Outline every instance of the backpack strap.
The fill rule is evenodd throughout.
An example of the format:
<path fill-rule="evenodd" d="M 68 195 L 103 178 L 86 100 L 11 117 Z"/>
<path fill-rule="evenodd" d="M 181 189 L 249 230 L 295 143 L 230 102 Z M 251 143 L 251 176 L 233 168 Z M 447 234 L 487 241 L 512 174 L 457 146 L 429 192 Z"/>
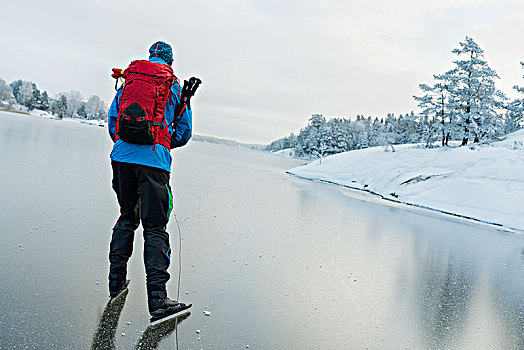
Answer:
<path fill-rule="evenodd" d="M 165 82 L 169 85 L 167 86 L 164 92 L 164 100 L 166 104 L 170 98 L 171 94 L 171 88 L 173 85 L 173 78 L 170 79 Z"/>

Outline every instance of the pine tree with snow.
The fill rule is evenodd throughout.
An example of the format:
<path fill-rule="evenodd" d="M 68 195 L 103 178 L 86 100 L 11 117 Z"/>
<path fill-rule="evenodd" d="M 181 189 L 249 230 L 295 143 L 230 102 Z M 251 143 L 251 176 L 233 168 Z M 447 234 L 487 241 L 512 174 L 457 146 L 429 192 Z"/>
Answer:
<path fill-rule="evenodd" d="M 521 93 L 524 93 L 524 87 L 521 87 L 517 85 L 516 85 L 512 88 L 514 89 Z M 523 69 L 524 67 L 524 62 L 520 62 L 520 63 L 522 67 Z M 524 76 L 523 77 L 524 79 Z"/>
<path fill-rule="evenodd" d="M 67 109 L 66 113 L 68 118 L 73 118 L 77 117 L 77 115 L 78 111 L 82 104 L 82 99 L 83 101 L 82 95 L 77 91 L 71 91 L 65 94 L 67 98 Z"/>
<path fill-rule="evenodd" d="M 9 84 L 12 89 L 12 91 L 17 103 L 20 104 L 21 104 L 20 90 L 23 82 L 22 80 L 17 80 L 15 81 L 14 81 Z"/>
<path fill-rule="evenodd" d="M 284 138 L 282 144 L 282 149 L 293 148 L 295 147 L 296 139 L 296 137 L 292 131 L 290 134 L 290 135 Z"/>
<path fill-rule="evenodd" d="M 396 138 L 395 131 L 397 120 L 393 113 L 388 113 L 387 117 L 385 118 L 383 127 L 381 133 L 377 139 L 377 145 L 383 146 L 385 150 L 392 149 L 390 150 L 395 151 L 394 146 Z"/>
<path fill-rule="evenodd" d="M 3 79 L 0 79 L 0 108 L 12 109 L 16 103 L 16 100 L 14 96 L 12 87 L 6 83 Z"/>
<path fill-rule="evenodd" d="M 51 105 L 51 109 L 52 113 L 58 117 L 60 119 L 61 119 L 67 116 L 67 98 L 65 94 L 59 94 L 56 100 L 53 101 Z"/>
<path fill-rule="evenodd" d="M 278 151 L 284 149 L 295 148 L 296 146 L 296 137 L 292 131 L 290 135 L 272 142 L 265 149 L 269 152 L 273 152 Z"/>
<path fill-rule="evenodd" d="M 440 133 L 442 146 L 447 146 L 451 133 L 455 126 L 453 115 L 450 110 L 449 99 L 450 92 L 454 87 L 451 86 L 453 79 L 446 74 L 442 75 L 435 75 L 433 76 L 436 81 L 432 86 L 425 84 L 420 84 L 419 88 L 426 94 L 422 96 L 412 96 L 418 103 L 418 107 L 422 108 L 420 115 L 422 118 L 426 117 L 425 120 L 433 119 L 436 121 L 426 128 L 422 128 L 427 147 L 433 142 L 433 134 Z"/>
<path fill-rule="evenodd" d="M 333 149 L 334 141 L 331 126 L 325 122 L 325 118 L 323 123 L 321 124 L 318 130 L 318 143 L 315 148 L 313 155 L 319 158 L 321 163 L 323 157 L 330 154 L 334 154 Z"/>
<path fill-rule="evenodd" d="M 367 148 L 371 146 L 369 140 L 370 126 L 366 119 L 362 116 L 357 115 L 357 119 L 352 125 L 352 130 L 354 134 L 354 138 L 356 142 L 355 149 Z"/>
<path fill-rule="evenodd" d="M 308 125 L 303 129 L 302 129 L 297 137 L 295 151 L 298 156 L 312 156 L 310 155 L 319 156 L 321 153 L 321 135 L 320 130 L 322 126 L 326 123 L 324 116 L 321 114 L 313 114 L 309 120 Z"/>
<path fill-rule="evenodd" d="M 78 117 L 83 119 L 87 119 L 88 118 L 86 110 L 86 103 L 84 102 L 82 102 L 76 113 L 77 113 Z"/>
<path fill-rule="evenodd" d="M 34 84 L 28 81 L 23 81 L 21 85 L 19 94 L 20 98 L 20 104 L 26 107 L 27 107 L 28 110 L 32 110 L 36 101 L 35 98 L 36 93 L 34 89 Z"/>
<path fill-rule="evenodd" d="M 383 131 L 383 126 L 384 120 L 377 117 L 375 117 L 372 124 L 371 124 L 369 137 L 371 146 L 375 146 L 379 145 L 379 138 Z"/>
<path fill-rule="evenodd" d="M 44 91 L 41 95 L 40 97 L 39 106 L 38 108 L 45 111 L 49 110 L 50 106 L 50 100 L 48 95 L 46 91 Z"/>
<path fill-rule="evenodd" d="M 493 139 L 502 133 L 502 115 L 501 110 L 506 99 L 505 95 L 495 87 L 495 79 L 499 79 L 497 73 L 489 67 L 484 57 L 484 52 L 472 38 L 466 37 L 465 41 L 459 43 L 461 47 L 451 51 L 458 56 L 458 60 L 454 61 L 456 67 L 444 74 L 443 79 L 450 82 L 448 88 L 450 92 L 448 107 L 452 116 L 457 118 L 457 125 L 464 131 L 462 145 L 466 145 L 472 137 L 476 143 L 484 139 L 488 140 Z"/>
<path fill-rule="evenodd" d="M 327 122 L 331 129 L 332 136 L 331 145 L 329 152 L 329 154 L 334 154 L 342 152 L 349 150 L 346 140 L 346 136 L 344 130 L 343 123 L 343 119 L 335 118 Z"/>
<path fill-rule="evenodd" d="M 306 146 L 309 154 L 316 156 L 320 155 L 320 143 L 321 137 L 320 130 L 322 126 L 326 122 L 324 116 L 321 114 L 313 114 L 309 121 L 309 127 L 307 136 L 306 141 Z"/>
<path fill-rule="evenodd" d="M 512 132 L 524 127 L 524 98 L 522 99 L 516 99 L 510 102 L 507 107 L 508 112 L 506 114 L 505 125 L 505 129 L 506 133 Z M 524 87 L 516 85 L 512 88 L 521 93 L 524 93 Z M 524 62 L 520 62 L 521 65 L 524 69 Z"/>
<path fill-rule="evenodd" d="M 99 120 L 101 119 L 105 119 L 106 110 L 106 106 L 105 104 L 101 99 L 101 98 L 96 95 L 91 95 L 88 100 L 85 107 L 86 114 L 88 119 L 95 119 Z"/>
<path fill-rule="evenodd" d="M 504 133 L 506 134 L 514 132 L 524 127 L 524 99 L 515 99 L 506 105 L 506 111 L 504 118 Z"/>
<path fill-rule="evenodd" d="M 31 110 L 38 108 L 41 106 L 41 93 L 39 89 L 37 88 L 36 84 L 31 82 L 32 88 L 32 98 L 28 106 L 28 109 Z"/>
<path fill-rule="evenodd" d="M 404 116 L 404 124 L 403 128 L 406 134 L 405 137 L 405 143 L 418 143 L 421 139 L 421 135 L 419 131 L 419 123 L 418 118 L 412 110 L 410 113 Z"/>
<path fill-rule="evenodd" d="M 10 86 L 12 87 L 14 96 L 18 104 L 19 104 L 27 108 L 29 111 L 34 109 L 38 106 L 38 102 L 40 98 L 40 92 L 37 87 L 35 83 L 28 81 L 18 80 L 11 83 Z"/>
<path fill-rule="evenodd" d="M 397 119 L 396 118 L 396 123 L 394 127 L 395 140 L 394 143 L 397 144 L 404 144 L 409 142 L 409 126 L 408 122 L 402 114 L 401 113 Z"/>

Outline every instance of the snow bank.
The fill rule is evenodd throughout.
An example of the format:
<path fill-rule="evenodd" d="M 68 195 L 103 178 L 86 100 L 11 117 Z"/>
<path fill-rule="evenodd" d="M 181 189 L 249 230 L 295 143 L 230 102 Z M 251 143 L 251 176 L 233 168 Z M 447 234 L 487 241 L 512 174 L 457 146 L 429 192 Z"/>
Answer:
<path fill-rule="evenodd" d="M 21 111 L 13 110 L 6 110 L 0 109 L 0 113 L 1 112 L 13 115 L 19 114 L 28 115 L 41 118 L 50 119 L 54 119 L 66 122 L 85 124 L 95 126 L 106 127 L 107 122 L 103 120 L 90 120 L 78 118 L 67 118 L 59 119 L 54 115 L 46 111 L 35 109 L 30 112 Z"/>
<path fill-rule="evenodd" d="M 35 109 L 30 112 L 30 115 L 35 116 L 47 118 L 52 119 L 52 118 L 56 118 L 54 115 L 46 111 L 41 110 L 37 109 Z"/>
<path fill-rule="evenodd" d="M 385 152 L 383 146 L 337 154 L 323 159 L 321 163 L 317 160 L 306 165 L 289 170 L 290 174 L 312 180 L 319 180 L 375 193 L 387 199 L 470 218 L 479 221 L 501 225 L 524 232 L 524 129 L 510 135 L 503 141 L 488 145 L 468 147 L 426 149 L 415 145 L 405 145 L 395 146 L 395 152 Z"/>
<path fill-rule="evenodd" d="M 281 156 L 290 157 L 295 157 L 295 149 L 293 148 L 286 148 L 288 149 L 283 149 L 278 151 L 272 152 L 272 154 Z"/>

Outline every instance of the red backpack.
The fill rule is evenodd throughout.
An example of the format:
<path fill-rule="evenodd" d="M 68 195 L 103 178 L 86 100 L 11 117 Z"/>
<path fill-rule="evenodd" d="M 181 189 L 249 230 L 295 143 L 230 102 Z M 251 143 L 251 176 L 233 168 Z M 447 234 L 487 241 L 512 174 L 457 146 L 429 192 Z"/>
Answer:
<path fill-rule="evenodd" d="M 145 145 L 153 145 L 153 151 L 156 144 L 160 144 L 170 149 L 171 143 L 167 125 L 164 119 L 165 106 L 170 96 L 171 87 L 177 79 L 170 66 L 145 60 L 134 60 L 125 71 L 114 68 L 112 76 L 116 79 L 123 77 L 125 81 L 119 103 L 118 113 L 115 132 L 115 141 L 119 139 L 129 143 Z"/>

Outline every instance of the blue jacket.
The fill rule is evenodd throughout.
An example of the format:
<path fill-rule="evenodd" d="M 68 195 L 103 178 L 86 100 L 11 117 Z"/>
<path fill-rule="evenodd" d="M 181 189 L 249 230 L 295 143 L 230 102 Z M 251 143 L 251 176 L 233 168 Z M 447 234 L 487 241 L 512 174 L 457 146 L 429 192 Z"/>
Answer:
<path fill-rule="evenodd" d="M 142 145 L 127 143 L 119 139 L 114 143 L 110 158 L 115 161 L 143 165 L 162 169 L 170 172 L 172 159 L 169 148 L 156 143 L 154 152 L 152 145 Z M 164 116 L 165 121 L 169 126 L 168 130 L 170 135 L 175 134 L 173 147 L 179 147 L 185 145 L 191 137 L 192 127 L 192 111 L 186 108 L 182 114 L 177 118 L 174 132 L 172 127 L 172 123 L 176 106 L 181 102 L 179 97 L 181 88 L 179 84 L 175 83 L 171 89 L 171 93 L 172 105 L 167 100 Z M 118 116 L 118 107 L 122 89 L 119 89 L 110 107 L 108 117 L 108 129 L 111 139 L 115 141 L 115 134 L 116 120 Z M 167 64 L 163 60 L 157 57 L 151 57 L 150 62 Z"/>

